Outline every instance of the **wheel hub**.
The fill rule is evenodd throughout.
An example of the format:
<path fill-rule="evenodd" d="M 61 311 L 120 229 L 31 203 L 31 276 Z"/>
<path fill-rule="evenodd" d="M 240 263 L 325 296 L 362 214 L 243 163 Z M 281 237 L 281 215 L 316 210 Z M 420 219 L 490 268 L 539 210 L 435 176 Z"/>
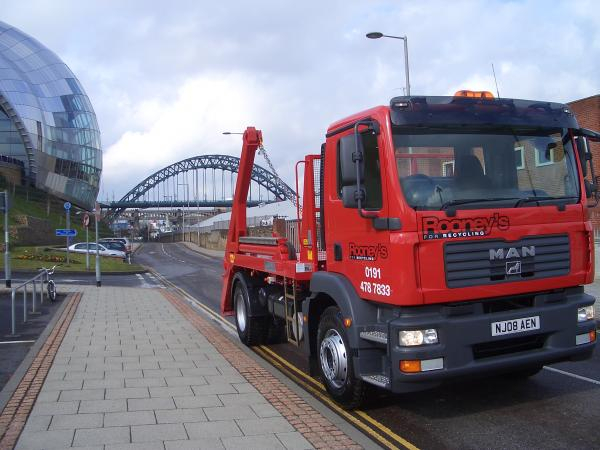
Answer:
<path fill-rule="evenodd" d="M 328 381 L 337 388 L 342 387 L 346 381 L 347 377 L 347 354 L 343 339 L 337 330 L 331 329 L 326 332 L 324 339 L 321 341 L 320 352 L 320 359 L 323 372 Z"/>
<path fill-rule="evenodd" d="M 236 318 L 238 327 L 241 332 L 244 332 L 246 327 L 246 310 L 243 296 L 241 292 L 237 291 L 235 296 L 236 314 Z"/>

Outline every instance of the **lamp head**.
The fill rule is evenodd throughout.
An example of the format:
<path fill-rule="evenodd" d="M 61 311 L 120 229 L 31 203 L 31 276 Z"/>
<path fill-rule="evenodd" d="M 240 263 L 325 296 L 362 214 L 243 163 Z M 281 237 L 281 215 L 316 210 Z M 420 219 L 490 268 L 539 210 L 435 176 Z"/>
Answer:
<path fill-rule="evenodd" d="M 378 39 L 382 37 L 383 37 L 383 33 L 379 32 L 371 32 L 366 34 L 366 37 L 370 39 Z"/>

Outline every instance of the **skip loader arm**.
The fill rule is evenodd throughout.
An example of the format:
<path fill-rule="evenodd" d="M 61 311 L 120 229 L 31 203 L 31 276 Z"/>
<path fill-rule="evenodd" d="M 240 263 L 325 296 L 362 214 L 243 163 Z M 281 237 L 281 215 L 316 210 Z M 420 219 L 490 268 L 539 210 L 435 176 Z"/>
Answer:
<path fill-rule="evenodd" d="M 234 197 L 233 199 L 230 223 L 224 258 L 224 269 L 221 299 L 221 312 L 224 316 L 233 314 L 233 308 L 231 294 L 231 285 L 234 273 L 233 269 L 236 255 L 239 249 L 239 237 L 246 235 L 247 231 L 246 218 L 247 198 L 251 181 L 251 177 L 256 151 L 262 143 L 262 132 L 252 127 L 247 127 L 243 135 L 243 142 Z"/>

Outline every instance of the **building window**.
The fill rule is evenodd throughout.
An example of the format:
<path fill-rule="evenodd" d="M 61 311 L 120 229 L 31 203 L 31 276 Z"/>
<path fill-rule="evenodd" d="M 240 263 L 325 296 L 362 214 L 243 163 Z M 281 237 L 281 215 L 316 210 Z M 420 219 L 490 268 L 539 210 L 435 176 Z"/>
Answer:
<path fill-rule="evenodd" d="M 523 146 L 519 146 L 514 149 L 515 153 L 515 159 L 516 169 L 518 170 L 523 169 L 525 168 L 524 157 L 524 148 Z"/>
<path fill-rule="evenodd" d="M 542 149 L 535 147 L 535 162 L 536 166 L 544 166 L 553 164 L 555 160 L 554 155 L 554 149 L 548 149 L 546 148 Z"/>
<path fill-rule="evenodd" d="M 453 177 L 454 175 L 454 169 L 455 165 L 454 161 L 450 161 L 446 162 L 442 162 L 442 175 L 445 177 Z"/>

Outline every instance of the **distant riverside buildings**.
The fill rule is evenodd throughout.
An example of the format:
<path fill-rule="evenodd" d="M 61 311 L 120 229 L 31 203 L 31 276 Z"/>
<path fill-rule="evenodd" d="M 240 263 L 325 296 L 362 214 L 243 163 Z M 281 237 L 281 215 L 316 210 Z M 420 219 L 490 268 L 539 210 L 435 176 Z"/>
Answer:
<path fill-rule="evenodd" d="M 100 133 L 93 107 L 81 84 L 65 63 L 55 54 L 36 40 L 19 30 L 0 21 L 0 171 L 11 183 L 32 185 L 41 190 L 86 209 L 92 209 L 98 193 L 102 164 Z"/>

